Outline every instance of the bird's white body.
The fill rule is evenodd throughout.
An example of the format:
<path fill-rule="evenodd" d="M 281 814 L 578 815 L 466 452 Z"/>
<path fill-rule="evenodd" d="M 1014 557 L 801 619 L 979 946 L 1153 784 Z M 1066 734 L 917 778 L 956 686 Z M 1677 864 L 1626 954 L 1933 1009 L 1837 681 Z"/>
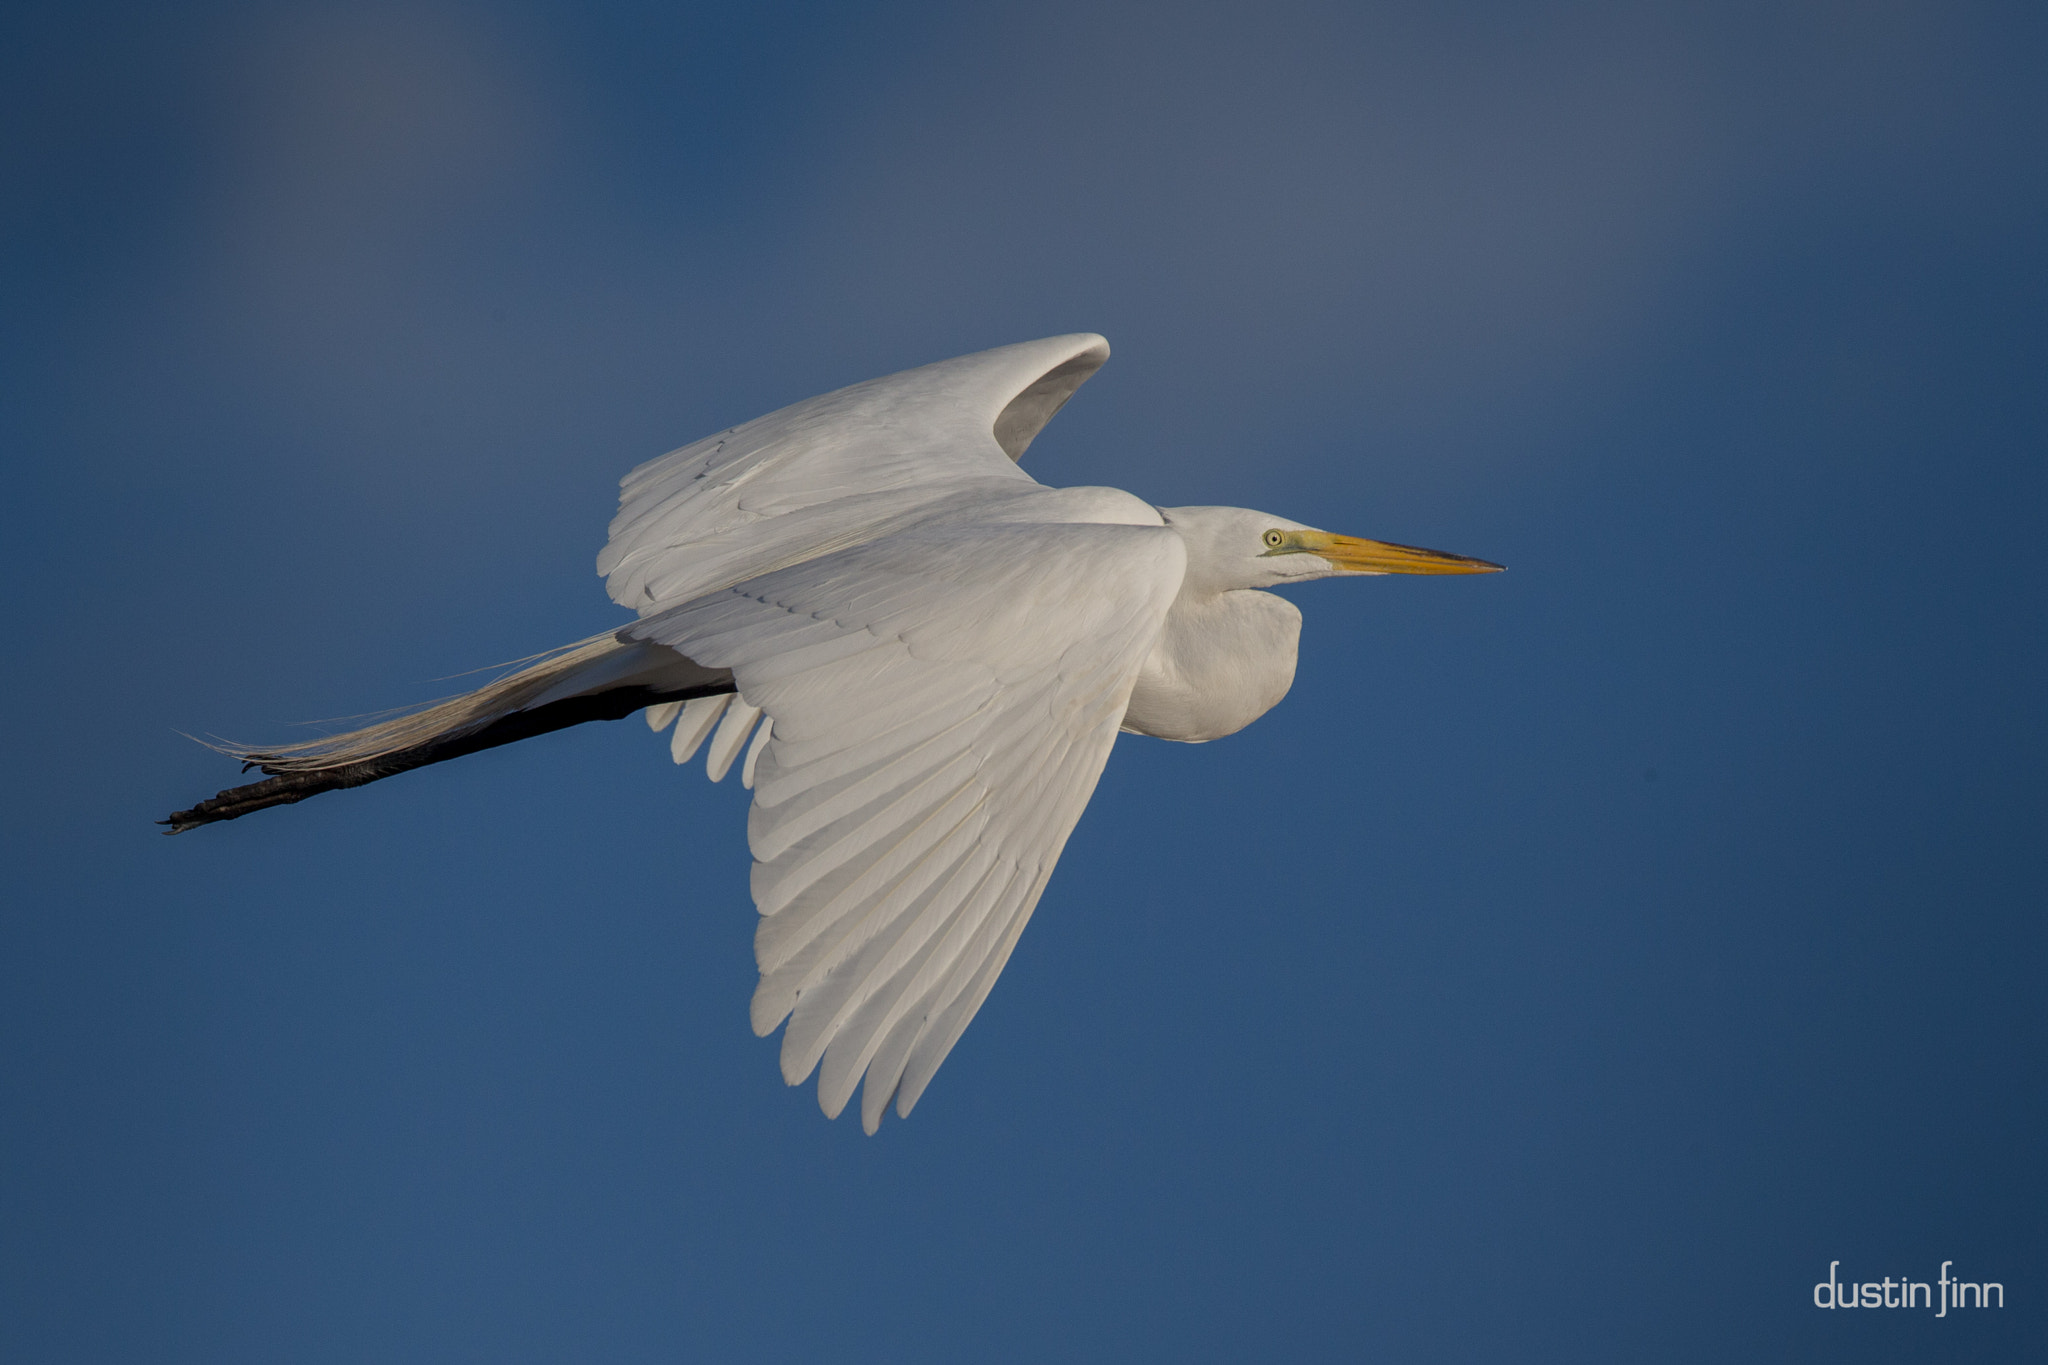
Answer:
<path fill-rule="evenodd" d="M 1128 732 L 1183 742 L 1207 742 L 1238 732 L 1279 703 L 1291 688 L 1296 668 L 1302 615 L 1291 602 L 1237 581 L 1249 575 L 1216 572 L 1231 561 L 1220 542 L 1240 524 L 1239 509 L 1187 508 L 1167 510 L 1162 516 L 1189 547 L 1189 567 L 1136 682 L 1122 727 Z M 1261 516 L 1259 530 L 1276 520 Z"/>
<path fill-rule="evenodd" d="M 704 746 L 714 780 L 737 764 L 754 794 L 748 825 L 760 979 L 751 1014 L 762 1035 L 784 1023 L 783 1074 L 793 1085 L 817 1069 L 821 1106 L 835 1116 L 864 1079 L 863 1124 L 873 1132 L 890 1099 L 907 1115 L 1002 970 L 1121 730 L 1192 743 L 1238 732 L 1282 699 L 1293 681 L 1301 614 L 1263 588 L 1342 573 L 1482 571 L 1483 562 L 1331 535 L 1262 512 L 1210 507 L 1161 509 L 1116 488 L 1044 488 L 1015 464 L 1041 427 L 1109 354 L 1102 338 L 1084 333 L 1002 348 L 838 390 L 692 444 L 630 472 L 599 568 L 637 623 L 566 649 L 467 698 L 330 741 L 252 756 L 286 784 L 341 773 L 319 791 L 472 749 L 497 726 L 516 738 L 539 731 L 549 710 L 613 700 L 612 716 L 642 706 L 680 764 Z M 215 802 L 172 818 L 175 829 L 308 794 L 307 790 Z"/>
<path fill-rule="evenodd" d="M 1135 684 L 1122 726 L 1128 732 L 1194 744 L 1222 738 L 1245 728 L 1284 698 L 1293 683 L 1302 615 L 1290 602 L 1251 588 L 1204 595 L 1184 589 L 1171 607 Z"/>

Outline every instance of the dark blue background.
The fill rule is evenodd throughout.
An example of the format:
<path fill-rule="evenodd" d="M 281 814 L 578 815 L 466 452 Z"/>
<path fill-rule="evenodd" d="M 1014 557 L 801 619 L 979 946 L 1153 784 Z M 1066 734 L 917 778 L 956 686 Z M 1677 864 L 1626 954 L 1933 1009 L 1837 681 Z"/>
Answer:
<path fill-rule="evenodd" d="M 2021 1360 L 2048 1346 L 2044 1075 L 2044 444 L 2048 430 L 2048 23 L 2040 6 L 1898 5 L 905 6 L 15 5 L 0 24 L 0 551 L 7 572 L 0 1010 L 0 1355 L 11 1361 Z M 1504 577 L 1313 585 L 1295 693 L 1244 735 L 1198 749 L 1125 740 L 1002 982 L 913 1117 L 869 1140 L 778 1080 L 773 1044 L 753 1040 L 743 792 L 674 770 L 638 722 L 582 729 L 169 841 L 148 822 L 234 781 L 233 766 L 175 731 L 290 739 L 295 724 L 444 694 L 444 676 L 566 642 L 619 620 L 590 570 L 622 471 L 674 445 L 817 391 L 980 347 L 1084 328 L 1118 353 L 1029 453 L 1042 481 L 1122 485 L 1160 504 L 1220 502 L 1509 562 Z M 2007 1286 L 2002 1313 L 1822 1312 L 1810 1302 L 1832 1259 L 1851 1280 L 1955 1270 Z"/>

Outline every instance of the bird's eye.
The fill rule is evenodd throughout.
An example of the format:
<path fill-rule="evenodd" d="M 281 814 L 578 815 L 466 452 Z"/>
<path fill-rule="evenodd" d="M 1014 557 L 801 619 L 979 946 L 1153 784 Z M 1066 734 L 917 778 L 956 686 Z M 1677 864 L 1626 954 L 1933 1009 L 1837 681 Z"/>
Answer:
<path fill-rule="evenodd" d="M 1285 538 L 1283 533 L 1277 529 L 1267 530 L 1263 537 L 1264 542 L 1270 549 L 1278 549 L 1283 543 Z"/>

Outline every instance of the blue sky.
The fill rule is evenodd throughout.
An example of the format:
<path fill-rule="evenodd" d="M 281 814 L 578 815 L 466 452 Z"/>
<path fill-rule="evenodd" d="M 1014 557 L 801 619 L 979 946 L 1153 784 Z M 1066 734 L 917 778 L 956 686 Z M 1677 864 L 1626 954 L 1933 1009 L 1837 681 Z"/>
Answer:
<path fill-rule="evenodd" d="M 2048 511 L 2048 27 L 2038 6 L 1060 6 L 23 5 L 0 21 L 0 554 L 10 575 L 0 972 L 0 1355 L 35 1361 L 672 1360 L 1991 1360 L 2048 1346 L 2044 1084 L 2044 511 Z M 588 727 L 167 841 L 149 822 L 235 780 L 232 766 L 177 732 L 251 737 L 446 693 L 449 675 L 579 638 L 619 619 L 592 570 L 620 473 L 658 452 L 820 390 L 973 349 L 1075 329 L 1103 331 L 1116 353 L 1028 453 L 1040 480 L 1122 486 L 1161 505 L 1218 502 L 1507 562 L 1506 576 L 1312 584 L 1295 692 L 1248 732 L 1208 747 L 1124 741 L 999 987 L 909 1122 L 828 1124 L 752 1034 L 743 792 L 674 769 L 638 723 Z M 1956 1271 L 2008 1286 L 2003 1311 L 1823 1313 L 1809 1296 L 1835 1259 L 1845 1280 Z"/>

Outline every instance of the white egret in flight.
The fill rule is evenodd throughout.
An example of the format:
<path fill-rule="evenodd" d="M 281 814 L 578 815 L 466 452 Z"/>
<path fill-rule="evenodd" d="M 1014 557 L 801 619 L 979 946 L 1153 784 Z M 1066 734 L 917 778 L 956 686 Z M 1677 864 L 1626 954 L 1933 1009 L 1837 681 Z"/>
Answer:
<path fill-rule="evenodd" d="M 270 776 L 170 816 L 173 833 L 575 724 L 644 712 L 680 764 L 706 745 L 713 781 L 738 761 L 754 796 L 748 822 L 759 975 L 751 1022 L 762 1037 L 786 1021 L 780 1064 L 790 1085 L 818 1070 L 820 1107 L 836 1118 L 863 1080 L 862 1123 L 872 1134 L 891 1100 L 907 1116 L 982 1003 L 1021 934 L 1121 730 L 1191 743 L 1239 731 L 1282 699 L 1294 679 L 1300 612 L 1269 587 L 1337 575 L 1484 573 L 1500 567 L 1482 560 L 1334 534 L 1262 512 L 1223 507 L 1160 508 L 1112 487 L 1045 488 L 1016 464 L 1038 431 L 1110 354 L 1103 337 L 1080 333 L 1004 347 L 869 381 L 797 404 L 681 448 L 628 473 L 598 568 L 636 622 L 555 651 L 474 693 L 351 734 L 238 755 Z"/>

